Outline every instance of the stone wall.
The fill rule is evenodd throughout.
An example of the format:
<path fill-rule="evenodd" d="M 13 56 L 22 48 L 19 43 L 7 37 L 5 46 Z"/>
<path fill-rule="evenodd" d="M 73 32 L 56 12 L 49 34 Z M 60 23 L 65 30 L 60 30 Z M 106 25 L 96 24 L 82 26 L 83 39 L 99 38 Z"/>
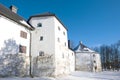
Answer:
<path fill-rule="evenodd" d="M 29 74 L 29 57 L 28 57 L 24 54 L 3 54 L 5 55 L 1 55 L 0 58 L 0 77 L 8 77 L 15 76 L 22 77 L 30 75 Z"/>
<path fill-rule="evenodd" d="M 52 76 L 53 77 L 54 76 L 55 68 L 54 59 L 53 55 L 46 55 L 42 56 L 38 56 L 33 59 L 33 74 L 32 72 L 33 76 L 37 77 L 46 76 Z"/>

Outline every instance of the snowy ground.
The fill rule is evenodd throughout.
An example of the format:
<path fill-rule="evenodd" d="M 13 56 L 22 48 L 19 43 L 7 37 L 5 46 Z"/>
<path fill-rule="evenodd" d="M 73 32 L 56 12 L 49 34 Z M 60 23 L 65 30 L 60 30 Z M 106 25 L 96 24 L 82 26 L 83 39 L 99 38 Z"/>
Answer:
<path fill-rule="evenodd" d="M 54 78 L 27 78 L 29 77 L 25 78 L 0 78 L 0 80 L 120 80 L 120 72 L 117 72 L 113 71 L 115 72 L 110 71 L 106 71 L 98 73 L 85 72 L 77 71 L 75 73 L 74 71 L 71 75 L 62 77 Z"/>

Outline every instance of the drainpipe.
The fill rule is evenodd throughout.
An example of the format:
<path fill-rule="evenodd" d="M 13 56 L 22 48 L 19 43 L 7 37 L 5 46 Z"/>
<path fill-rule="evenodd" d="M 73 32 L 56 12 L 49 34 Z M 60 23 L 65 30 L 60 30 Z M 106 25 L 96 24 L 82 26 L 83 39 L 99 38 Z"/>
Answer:
<path fill-rule="evenodd" d="M 34 78 L 33 77 L 31 68 L 32 70 L 31 66 L 32 67 L 31 63 L 32 65 L 32 61 L 31 50 L 31 43 L 32 35 L 30 31 L 30 44 L 28 45 L 30 45 L 29 49 L 29 53 L 30 65 L 29 73 L 30 77 Z"/>

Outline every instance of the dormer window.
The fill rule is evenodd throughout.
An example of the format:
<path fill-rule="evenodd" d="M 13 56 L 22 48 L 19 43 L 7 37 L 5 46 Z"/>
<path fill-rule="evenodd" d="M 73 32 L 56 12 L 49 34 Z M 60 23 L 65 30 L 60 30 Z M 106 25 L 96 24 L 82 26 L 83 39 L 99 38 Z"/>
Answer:
<path fill-rule="evenodd" d="M 38 27 L 42 27 L 42 23 L 38 23 L 37 26 Z"/>

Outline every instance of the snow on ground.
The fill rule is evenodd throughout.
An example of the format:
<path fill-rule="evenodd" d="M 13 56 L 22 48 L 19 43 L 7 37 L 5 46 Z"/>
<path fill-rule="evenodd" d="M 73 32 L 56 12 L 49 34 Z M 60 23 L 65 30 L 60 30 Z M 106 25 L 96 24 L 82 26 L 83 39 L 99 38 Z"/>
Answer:
<path fill-rule="evenodd" d="M 24 78 L 16 78 L 18 77 L 12 78 L 0 78 L 0 80 L 120 80 L 120 70 L 119 72 L 115 71 L 107 71 L 96 73 L 98 72 L 94 73 L 96 72 L 89 72 L 75 71 L 77 72 L 73 72 L 71 75 L 62 77 L 52 78 L 46 78 L 48 77 L 44 78 L 46 77 L 42 78 L 37 77 L 33 78 L 28 78 L 30 77 Z"/>
<path fill-rule="evenodd" d="M 24 78 L 12 77 L 8 78 L 0 78 L 0 80 L 57 80 L 55 78 L 45 77 L 41 78 L 37 77 L 33 78 L 28 77 Z"/>
<path fill-rule="evenodd" d="M 60 78 L 57 80 L 120 80 L 120 72 L 117 72 L 107 71 L 96 73 L 98 72 L 94 73 L 96 72 L 83 72 L 77 71 L 73 73 L 69 76 Z"/>

